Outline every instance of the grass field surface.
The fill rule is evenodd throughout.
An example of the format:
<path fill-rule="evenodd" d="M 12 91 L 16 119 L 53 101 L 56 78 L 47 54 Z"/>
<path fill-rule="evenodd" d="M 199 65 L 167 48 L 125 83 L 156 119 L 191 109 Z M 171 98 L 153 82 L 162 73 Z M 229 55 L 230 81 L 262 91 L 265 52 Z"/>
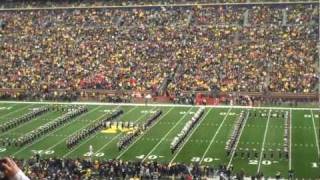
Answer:
<path fill-rule="evenodd" d="M 293 169 L 297 178 L 320 178 L 319 149 L 319 113 L 318 109 L 269 107 L 261 108 L 236 107 L 206 107 L 202 118 L 176 152 L 172 154 L 169 147 L 172 140 L 181 130 L 186 123 L 200 107 L 196 106 L 152 105 L 100 104 L 90 103 L 86 105 L 90 111 L 77 117 L 73 120 L 65 124 L 37 139 L 32 143 L 22 147 L 0 146 L 0 157 L 13 156 L 17 158 L 29 158 L 37 153 L 44 157 L 88 158 L 89 145 L 93 146 L 94 153 L 91 158 L 104 159 L 115 159 L 149 161 L 156 161 L 164 163 L 197 163 L 216 166 L 223 164 L 234 169 L 234 172 L 244 171 L 248 177 L 262 171 L 265 176 L 274 176 L 279 171 L 283 177 L 288 177 L 288 169 Z M 72 149 L 66 148 L 66 141 L 68 137 L 95 122 L 107 117 L 116 109 L 122 109 L 125 113 L 119 117 L 115 121 L 142 123 L 157 110 L 163 110 L 162 114 L 157 121 L 124 150 L 119 151 L 116 145 L 119 140 L 126 132 L 119 129 L 105 133 L 99 132 L 82 141 Z M 61 116 L 64 112 L 56 111 L 50 111 L 16 127 L 0 134 L 0 138 L 17 138 Z M 31 111 L 35 108 L 40 107 L 46 104 L 38 103 L 0 102 L 0 124 Z M 241 111 L 250 111 L 245 121 L 236 144 L 236 153 L 226 156 L 225 145 L 232 131 Z M 286 113 L 290 114 L 289 158 L 285 158 L 283 155 L 279 156 L 278 149 L 282 150 L 284 142 L 284 117 L 275 115 Z M 252 153 L 247 156 L 246 151 L 256 152 L 257 156 Z"/>

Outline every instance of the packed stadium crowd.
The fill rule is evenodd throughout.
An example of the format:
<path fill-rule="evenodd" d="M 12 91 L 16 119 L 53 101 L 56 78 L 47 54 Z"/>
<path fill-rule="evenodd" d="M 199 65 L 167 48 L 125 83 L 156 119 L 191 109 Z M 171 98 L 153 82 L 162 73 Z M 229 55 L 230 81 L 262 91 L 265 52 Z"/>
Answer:
<path fill-rule="evenodd" d="M 242 178 L 246 175 L 243 171 L 233 174 L 232 172 L 232 168 L 228 169 L 224 165 L 218 166 L 201 166 L 195 163 L 189 164 L 178 163 L 169 165 L 155 162 L 148 162 L 112 160 L 100 160 L 78 159 L 43 158 L 35 156 L 28 160 L 16 160 L 17 164 L 21 167 L 24 173 L 31 179 L 62 179 L 66 180 L 89 179 L 103 179 L 108 176 L 111 179 L 185 179 L 205 177 L 209 178 L 221 176 L 225 178 L 232 177 Z M 259 174 L 252 177 L 260 177 L 264 174 L 259 173 Z"/>
<path fill-rule="evenodd" d="M 40 1 L 26 0 L 3 0 L 2 4 L 1 4 L 3 8 L 31 8 L 62 7 L 68 6 L 77 7 L 81 7 L 104 6 L 123 6 L 158 5 L 169 5 L 174 4 L 172 5 L 181 4 L 199 4 L 222 3 L 232 3 L 261 2 L 258 0 L 141 0 L 137 1 L 133 0 L 96 0 L 92 1 L 82 0 L 44 0 Z M 278 0 L 265 0 L 262 2 L 282 2 L 284 1 Z M 287 0 L 287 2 L 301 2 L 302 0 Z M 306 2 L 311 2 L 315 0 L 304 0 Z"/>
<path fill-rule="evenodd" d="M 143 92 L 147 90 L 156 91 L 160 88 L 165 79 L 170 78 L 170 82 L 167 88 L 168 92 L 173 94 L 178 91 L 187 91 L 210 90 L 214 84 L 223 92 L 242 91 L 301 92 L 306 93 L 315 91 L 317 79 L 316 72 L 316 39 L 318 39 L 318 5 L 297 5 L 269 6 L 265 5 L 237 6 L 211 6 L 124 8 L 74 9 L 11 11 L 0 11 L 0 59 L 0 74 L 2 78 L 0 82 L 0 88 L 22 88 L 35 95 L 48 96 L 61 96 L 69 93 L 75 96 L 81 96 L 80 89 L 127 90 L 131 90 Z M 62 94 L 57 89 L 64 90 Z"/>

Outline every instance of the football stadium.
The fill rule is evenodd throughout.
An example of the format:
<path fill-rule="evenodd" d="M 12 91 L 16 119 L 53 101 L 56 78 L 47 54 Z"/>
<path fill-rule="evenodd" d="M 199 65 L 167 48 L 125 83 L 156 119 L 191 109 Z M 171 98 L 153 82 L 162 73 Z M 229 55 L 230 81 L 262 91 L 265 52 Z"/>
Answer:
<path fill-rule="evenodd" d="M 319 79 L 320 73 L 319 2 L 311 0 L 175 0 L 163 1 L 147 0 L 135 1 L 97 0 L 91 1 L 77 0 L 55 1 L 2 0 L 0 7 L 0 179 L 28 180 L 33 179 L 187 179 L 320 179 L 320 86 Z"/>

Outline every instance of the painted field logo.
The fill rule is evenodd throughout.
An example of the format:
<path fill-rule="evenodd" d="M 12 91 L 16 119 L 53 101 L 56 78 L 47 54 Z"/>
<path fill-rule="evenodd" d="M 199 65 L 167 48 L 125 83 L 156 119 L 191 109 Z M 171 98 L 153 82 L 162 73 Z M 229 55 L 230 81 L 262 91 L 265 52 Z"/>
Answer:
<path fill-rule="evenodd" d="M 132 127 L 133 128 L 127 128 L 117 127 L 116 125 L 112 125 L 111 128 L 107 128 L 107 129 L 101 131 L 101 133 L 110 134 L 122 133 L 126 133 L 128 134 L 133 132 L 136 128 Z"/>

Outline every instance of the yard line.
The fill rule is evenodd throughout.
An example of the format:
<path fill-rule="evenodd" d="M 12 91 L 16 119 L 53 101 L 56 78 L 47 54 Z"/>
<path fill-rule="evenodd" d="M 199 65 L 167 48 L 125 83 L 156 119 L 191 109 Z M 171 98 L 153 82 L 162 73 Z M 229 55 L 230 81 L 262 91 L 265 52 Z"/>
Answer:
<path fill-rule="evenodd" d="M 314 115 L 312 110 L 310 110 L 311 112 L 313 125 L 315 137 L 317 150 L 318 152 L 318 158 L 320 158 L 320 151 L 318 138 L 317 133 L 316 127 L 314 119 Z"/>
<path fill-rule="evenodd" d="M 63 141 L 67 139 L 69 137 L 77 133 L 79 131 L 76 131 L 74 132 L 70 135 L 68 135 L 60 141 L 52 146 L 46 149 L 50 150 L 55 147 Z M 86 126 L 80 129 L 83 129 L 89 126 L 93 123 L 105 116 L 107 115 L 103 114 L 104 115 L 100 116 L 92 121 Z M 94 109 L 89 113 L 86 115 L 88 115 L 98 110 L 99 109 L 100 109 L 104 106 L 100 106 L 100 108 L 98 105 L 98 107 Z"/>
<path fill-rule="evenodd" d="M 176 126 L 185 118 L 192 108 L 192 107 L 187 111 L 188 112 L 184 114 L 175 124 L 161 139 L 151 150 L 142 160 L 143 163 L 155 149 L 163 142 L 173 129 L 175 129 Z"/>
<path fill-rule="evenodd" d="M 84 141 L 79 144 L 78 145 L 78 146 L 73 149 L 70 151 L 69 151 L 63 155 L 63 159 L 64 158 L 75 151 L 76 150 L 80 148 L 78 147 L 80 147 L 86 143 L 94 137 L 97 135 L 93 135 L 89 138 L 88 138 Z M 135 106 L 134 108 L 130 109 L 127 113 L 131 112 L 132 110 L 136 108 Z M 116 106 L 118 107 L 114 108 L 115 111 L 117 109 L 121 106 Z"/>
<path fill-rule="evenodd" d="M 103 149 L 108 146 L 111 142 L 124 133 L 125 132 L 120 132 L 118 135 L 113 138 L 106 144 L 96 151 L 96 153 L 98 153 Z M 133 122 L 137 122 L 140 121 L 143 117 L 147 116 L 147 114 L 143 114 Z M 151 111 L 156 108 L 154 107 L 151 109 Z"/>
<path fill-rule="evenodd" d="M 290 131 L 289 134 L 290 138 L 289 136 L 289 144 L 290 142 L 289 147 L 289 170 L 293 169 L 292 168 L 292 111 L 290 108 L 290 112 L 289 125 L 290 125 L 289 130 Z"/>
<path fill-rule="evenodd" d="M 173 164 L 172 163 L 183 148 L 185 145 L 189 140 L 192 136 L 193 134 L 200 125 L 204 120 L 209 113 L 213 108 L 210 108 L 208 112 L 206 113 L 202 119 L 202 121 L 198 123 L 196 127 L 194 128 L 192 132 L 187 138 L 188 139 L 185 139 L 183 143 L 179 148 L 177 152 L 176 152 L 174 156 L 169 163 L 169 164 Z"/>
<path fill-rule="evenodd" d="M 232 154 L 231 157 L 227 166 L 227 168 L 228 170 L 230 166 L 234 156 L 236 150 L 241 137 L 242 133 L 244 129 L 249 116 L 250 111 L 246 113 L 248 114 L 247 115 L 244 121 L 244 123 L 240 131 L 239 136 L 239 137 L 236 143 L 233 152 L 232 150 Z"/>
<path fill-rule="evenodd" d="M 59 127 L 53 131 L 52 131 L 49 133 L 36 140 L 30 144 L 24 147 L 17 151 L 13 154 L 11 155 L 13 156 L 26 149 L 37 143 L 41 140 L 56 132 L 57 131 L 71 123 L 73 122 L 71 121 L 70 121 L 65 124 Z M 82 114 L 75 119 L 78 119 L 83 116 L 87 114 L 85 113 Z"/>
<path fill-rule="evenodd" d="M 7 114 L 2 115 L 5 116 L 10 113 L 12 113 L 11 109 L 12 109 L 16 106 L 18 106 L 18 104 L 14 104 L 12 105 L 8 104 L 4 104 L 3 103 L 4 107 L 9 108 L 10 107 L 12 108 L 6 111 L 10 111 L 5 113 Z M 17 110 L 23 108 L 22 106 L 21 108 L 15 109 Z M 2 105 L 1 103 L 0 105 Z"/>
<path fill-rule="evenodd" d="M 118 159 L 124 154 L 137 142 L 151 129 L 159 122 L 160 122 L 160 120 L 164 117 L 170 112 L 174 109 L 173 108 L 172 106 L 165 114 L 163 114 L 161 118 L 150 127 L 145 131 L 144 131 L 142 135 L 141 135 L 132 143 L 122 152 L 115 158 Z"/>
<path fill-rule="evenodd" d="M 200 165 L 208 152 L 218 133 L 219 133 L 222 126 L 227 118 L 227 117 L 232 109 L 233 108 L 229 108 L 229 110 L 228 110 L 226 115 L 225 116 L 223 120 L 216 131 L 210 142 L 201 158 L 200 163 L 199 163 Z"/>
<path fill-rule="evenodd" d="M 0 121 L 1 120 L 5 119 L 3 118 L 6 117 L 14 113 L 19 112 L 26 109 L 31 106 L 33 106 L 33 104 L 30 104 L 24 107 L 20 108 L 19 108 L 8 113 L 0 117 Z"/>
<path fill-rule="evenodd" d="M 38 120 L 47 120 L 47 118 L 43 118 L 40 116 L 44 115 L 48 115 L 48 113 L 52 113 L 53 112 L 51 111 L 52 112 L 48 111 L 46 112 L 45 112 L 37 117 L 32 119 L 32 120 L 25 122 L 13 128 L 8 130 L 9 131 L 3 132 L 0 136 L 0 138 L 4 136 L 5 135 L 9 134 L 10 132 L 15 131 L 20 128 L 22 128 L 27 125 L 31 123 L 33 123 Z"/>
<path fill-rule="evenodd" d="M 269 122 L 270 120 L 271 111 L 273 110 L 269 109 L 268 117 L 266 126 L 265 130 L 264 135 L 262 146 L 259 160 L 257 172 L 259 173 L 260 170 L 262 157 L 264 149 L 264 146 L 267 134 Z"/>

